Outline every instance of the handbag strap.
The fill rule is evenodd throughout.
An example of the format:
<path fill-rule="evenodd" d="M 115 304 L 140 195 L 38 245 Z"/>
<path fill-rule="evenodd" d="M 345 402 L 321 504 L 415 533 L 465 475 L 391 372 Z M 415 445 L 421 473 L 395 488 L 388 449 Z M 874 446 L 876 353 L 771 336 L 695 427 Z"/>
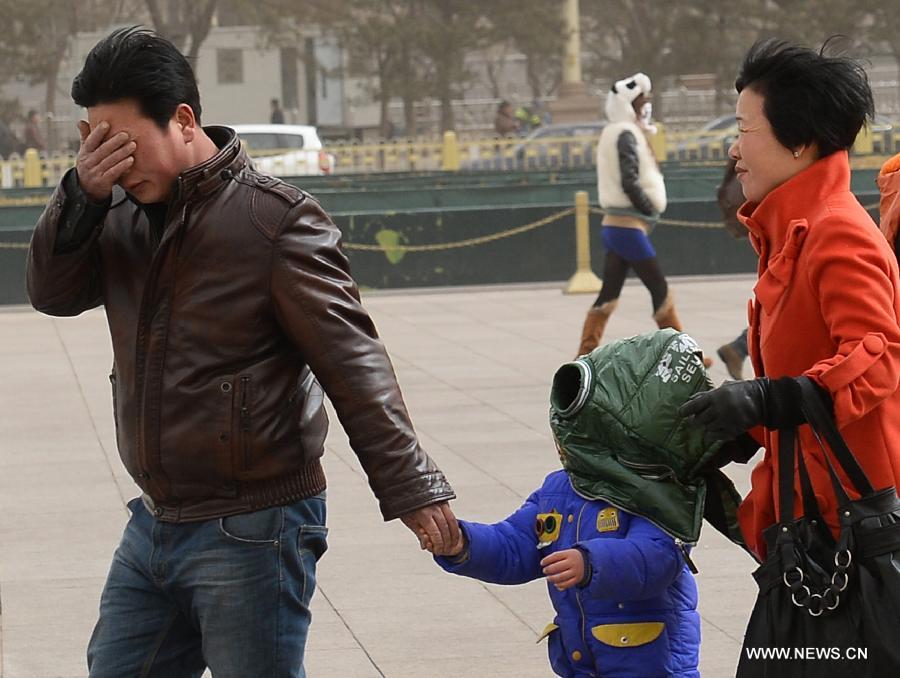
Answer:
<path fill-rule="evenodd" d="M 802 507 L 801 514 L 807 517 L 821 520 L 821 512 L 812 487 L 802 450 L 797 451 L 796 436 L 796 428 L 787 428 L 779 431 L 779 469 L 778 473 L 779 495 L 779 521 L 783 524 L 790 524 L 794 518 L 794 460 L 796 457 L 800 484 Z"/>
<path fill-rule="evenodd" d="M 826 410 L 812 381 L 807 378 L 797 379 L 801 389 L 802 397 L 801 406 L 809 424 L 823 449 L 833 482 L 837 482 L 836 492 L 840 486 L 839 498 L 846 501 L 846 494 L 841 486 L 819 435 L 824 435 L 834 457 L 860 496 L 865 496 L 875 492 L 872 484 L 839 432 L 832 417 Z"/>

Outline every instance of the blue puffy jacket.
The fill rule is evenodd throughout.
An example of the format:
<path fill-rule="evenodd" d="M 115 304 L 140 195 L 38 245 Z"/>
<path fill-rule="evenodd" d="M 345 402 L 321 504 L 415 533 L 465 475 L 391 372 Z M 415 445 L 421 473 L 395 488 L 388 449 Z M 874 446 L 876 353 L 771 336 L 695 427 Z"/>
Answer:
<path fill-rule="evenodd" d="M 519 584 L 543 577 L 539 561 L 552 552 L 577 547 L 585 550 L 593 573 L 587 585 L 561 591 L 547 585 L 557 617 L 544 633 L 548 638 L 551 667 L 560 676 L 619 678 L 699 678 L 698 664 L 700 633 L 696 585 L 678 544 L 649 521 L 614 507 L 601 500 L 587 500 L 575 493 L 564 470 L 553 472 L 513 515 L 493 525 L 459 521 L 469 543 L 468 559 L 458 565 L 443 556 L 435 559 L 446 571 L 497 584 Z"/>

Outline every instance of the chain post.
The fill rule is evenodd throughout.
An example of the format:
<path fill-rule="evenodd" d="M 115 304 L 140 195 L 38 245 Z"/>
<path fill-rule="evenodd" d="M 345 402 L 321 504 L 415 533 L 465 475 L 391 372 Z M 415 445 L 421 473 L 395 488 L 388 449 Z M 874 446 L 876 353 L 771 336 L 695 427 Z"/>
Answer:
<path fill-rule="evenodd" d="M 569 280 L 564 290 L 565 294 L 592 293 L 597 293 L 602 286 L 600 279 L 592 272 L 590 257 L 589 207 L 588 198 L 588 192 L 579 190 L 575 195 L 576 262 L 576 272 Z"/>

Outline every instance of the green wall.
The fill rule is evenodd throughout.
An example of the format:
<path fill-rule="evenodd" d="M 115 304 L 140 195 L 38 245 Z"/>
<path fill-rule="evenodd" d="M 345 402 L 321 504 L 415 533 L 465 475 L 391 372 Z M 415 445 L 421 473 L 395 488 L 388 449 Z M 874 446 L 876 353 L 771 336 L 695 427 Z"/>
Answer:
<path fill-rule="evenodd" d="M 475 246 L 424 252 L 403 251 L 398 245 L 428 245 L 476 238 L 523 226 L 572 206 L 576 190 L 588 190 L 592 204 L 596 204 L 595 176 L 592 171 L 565 172 L 482 172 L 320 177 L 304 177 L 293 180 L 323 202 L 343 232 L 354 275 L 364 288 L 387 288 L 565 280 L 575 271 L 574 216 L 539 228 Z M 757 258 L 745 240 L 735 240 L 721 227 L 688 227 L 660 224 L 651 235 L 664 271 L 670 275 L 754 272 Z M 27 243 L 42 206 L 3 206 L 3 201 L 49 197 L 46 188 L 27 191 L 0 191 L 0 304 L 26 303 L 24 287 L 25 250 L 8 248 L 9 243 Z M 670 200 L 665 218 L 695 222 L 718 222 L 720 216 L 713 197 L 721 175 L 720 167 L 687 167 L 669 164 L 664 167 Z M 865 206 L 877 203 L 874 181 L 877 170 L 858 170 L 853 172 L 853 189 Z M 593 269 L 601 274 L 603 253 L 599 235 L 599 214 L 591 214 Z M 369 245 L 381 242 L 388 251 L 360 251 L 351 248 L 354 244 Z"/>

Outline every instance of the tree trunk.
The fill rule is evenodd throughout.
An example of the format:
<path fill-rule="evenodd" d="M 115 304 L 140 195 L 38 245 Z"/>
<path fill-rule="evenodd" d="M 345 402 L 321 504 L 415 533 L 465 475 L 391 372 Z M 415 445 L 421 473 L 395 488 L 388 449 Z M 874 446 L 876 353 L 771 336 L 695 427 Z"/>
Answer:
<path fill-rule="evenodd" d="M 532 100 L 539 100 L 542 95 L 542 85 L 537 70 L 533 55 L 531 54 L 526 54 L 526 77 L 532 93 Z"/>
<path fill-rule="evenodd" d="M 47 119 L 45 137 L 46 150 L 48 153 L 57 149 L 56 129 L 53 123 L 53 118 L 55 114 L 56 93 L 57 81 L 59 71 L 60 59 L 54 59 L 47 73 L 47 79 L 45 85 L 45 109 L 47 113 Z"/>
<path fill-rule="evenodd" d="M 404 124 L 405 124 L 407 137 L 415 137 L 417 134 L 417 123 L 415 111 L 415 100 L 408 88 L 403 95 Z"/>
<path fill-rule="evenodd" d="M 380 112 L 380 133 L 382 140 L 392 136 L 390 133 L 391 122 L 389 116 L 389 102 L 391 97 L 389 92 L 386 63 L 383 59 L 379 60 L 378 69 L 379 88 L 378 93 Z"/>
<path fill-rule="evenodd" d="M 441 108 L 440 117 L 440 129 L 441 133 L 454 129 L 455 125 L 452 105 L 452 101 L 448 70 L 448 65 L 446 62 L 437 64 L 437 74 L 438 96 Z"/>
<path fill-rule="evenodd" d="M 442 133 L 449 130 L 454 130 L 455 126 L 454 114 L 452 107 L 452 101 L 449 92 L 441 95 L 440 104 L 441 102 L 441 131 Z"/>

